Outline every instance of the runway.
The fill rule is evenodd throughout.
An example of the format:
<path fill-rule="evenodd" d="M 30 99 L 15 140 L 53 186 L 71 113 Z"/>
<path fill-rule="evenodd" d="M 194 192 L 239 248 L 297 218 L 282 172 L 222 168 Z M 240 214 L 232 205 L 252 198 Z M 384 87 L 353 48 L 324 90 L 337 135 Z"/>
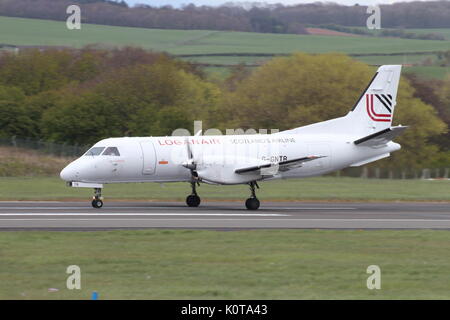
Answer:
<path fill-rule="evenodd" d="M 450 229 L 450 203 L 361 203 L 349 202 L 341 203 L 319 202 L 263 202 L 259 210 L 255 211 L 245 210 L 243 202 L 203 202 L 199 208 L 187 208 L 183 203 L 167 202 L 106 202 L 102 209 L 93 209 L 88 202 L 0 202 L 0 230 L 90 230 L 164 228 L 211 229 L 235 230 L 240 229 L 305 229 L 309 228 L 320 229 Z"/>

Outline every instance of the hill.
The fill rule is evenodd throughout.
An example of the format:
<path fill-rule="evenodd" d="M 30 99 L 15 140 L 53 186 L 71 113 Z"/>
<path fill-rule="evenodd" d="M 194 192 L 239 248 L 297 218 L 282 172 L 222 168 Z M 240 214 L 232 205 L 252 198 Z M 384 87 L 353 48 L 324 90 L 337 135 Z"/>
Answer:
<path fill-rule="evenodd" d="M 271 34 L 266 33 L 232 32 L 201 30 L 169 30 L 123 27 L 83 24 L 81 30 L 68 30 L 63 22 L 44 20 L 4 17 L 0 17 L 0 44 L 20 46 L 61 46 L 80 47 L 91 44 L 110 47 L 137 46 L 158 51 L 164 51 L 174 55 L 180 55 L 189 60 L 208 65 L 223 66 L 241 63 L 258 64 L 278 54 L 287 54 L 297 51 L 312 53 L 339 52 L 355 55 L 357 59 L 373 64 L 399 63 L 408 64 L 414 64 L 431 56 L 435 57 L 435 52 L 448 50 L 450 46 L 450 41 L 407 39 L 355 36 L 349 37 L 317 35 Z"/>
<path fill-rule="evenodd" d="M 128 45 L 139 46 L 149 49 L 160 50 L 175 54 L 248 53 L 265 53 L 282 54 L 300 51 L 311 53 L 321 53 L 333 51 L 356 54 L 383 53 L 399 53 L 430 52 L 448 50 L 450 43 L 445 41 L 387 38 L 359 37 L 345 37 L 310 35 L 276 34 L 241 32 L 229 32 L 202 30 L 169 30 L 121 27 L 87 24 L 83 24 L 81 30 L 68 30 L 63 22 L 52 21 L 46 20 L 0 17 L 0 29 L 4 32 L 0 33 L 0 43 L 16 45 L 57 46 L 68 46 L 81 47 L 85 45 L 96 43 L 113 46 L 124 46 Z"/>
<path fill-rule="evenodd" d="M 186 1 L 186 5 L 180 8 L 175 8 L 168 6 L 157 8 L 152 0 L 145 4 L 130 8 L 123 1 L 99 0 L 1 0 L 0 4 L 0 15 L 27 18 L 38 18 L 65 21 L 67 17 L 66 8 L 76 2 L 81 8 L 83 21 L 87 23 L 134 27 L 190 30 L 194 29 L 239 31 L 273 33 L 287 33 L 294 34 L 305 33 L 305 26 L 327 23 L 346 26 L 365 26 L 368 16 L 366 5 L 340 5 L 335 3 L 325 2 L 306 3 L 294 5 L 269 5 L 261 3 L 248 3 L 244 5 L 229 3 L 219 7 L 205 6 L 197 6 Z M 450 2 L 442 1 L 412 1 L 380 5 L 383 14 L 383 28 L 450 28 Z"/>

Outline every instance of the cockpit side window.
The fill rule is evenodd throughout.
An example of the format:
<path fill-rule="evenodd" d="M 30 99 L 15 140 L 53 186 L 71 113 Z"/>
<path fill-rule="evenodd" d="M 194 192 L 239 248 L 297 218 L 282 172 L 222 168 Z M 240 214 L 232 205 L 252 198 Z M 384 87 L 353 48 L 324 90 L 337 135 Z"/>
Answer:
<path fill-rule="evenodd" d="M 108 147 L 103 153 L 102 155 L 105 156 L 105 155 L 110 156 L 120 156 L 120 155 L 119 151 L 117 147 Z"/>
<path fill-rule="evenodd" d="M 104 147 L 93 147 L 84 154 L 86 156 L 97 156 L 101 154 L 101 152 L 106 148 Z"/>

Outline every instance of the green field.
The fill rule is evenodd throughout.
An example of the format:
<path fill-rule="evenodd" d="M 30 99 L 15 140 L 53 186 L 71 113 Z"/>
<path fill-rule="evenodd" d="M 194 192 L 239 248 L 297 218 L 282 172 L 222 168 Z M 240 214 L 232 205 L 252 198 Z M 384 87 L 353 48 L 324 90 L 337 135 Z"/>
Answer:
<path fill-rule="evenodd" d="M 434 61 L 438 60 L 436 54 L 421 54 L 419 55 L 405 55 L 383 56 L 356 56 L 354 59 L 370 64 L 376 65 L 379 64 L 415 64 L 420 63 L 427 59 Z M 206 64 L 213 64 L 234 65 L 242 63 L 247 64 L 261 64 L 271 59 L 271 57 L 257 56 L 200 56 L 196 57 L 184 57 L 181 59 Z"/>
<path fill-rule="evenodd" d="M 406 33 L 427 34 L 438 34 L 443 36 L 448 40 L 450 40 L 450 28 L 423 28 L 421 29 L 409 28 L 407 29 L 401 29 Z M 377 30 L 378 29 L 370 30 L 371 35 L 372 34 L 378 36 L 384 31 L 382 30 L 397 30 L 399 29 L 386 28 L 382 28 Z M 364 31 L 368 31 L 367 27 L 350 27 L 353 29 L 359 29 Z"/>
<path fill-rule="evenodd" d="M 98 291 L 100 299 L 450 299 L 450 231 L 427 231 L 299 230 L 204 231 L 196 230 L 153 230 L 127 231 L 78 232 L 0 232 L 0 299 L 89 299 L 93 291 Z M 81 290 L 67 290 L 66 285 L 67 276 L 66 270 L 69 265 L 78 265 L 81 270 Z M 368 265 L 378 265 L 381 270 L 381 290 L 367 290 L 366 281 L 369 276 L 366 272 Z M 50 287 L 59 291 L 49 292 Z"/>
<path fill-rule="evenodd" d="M 299 201 L 303 200 L 338 201 L 354 200 L 383 201 L 450 201 L 450 181 L 369 179 L 351 178 L 319 177 L 315 178 L 261 182 L 257 194 L 263 204 L 265 200 L 280 200 Z M 76 199 L 88 201 L 92 196 L 93 191 L 90 189 L 66 187 L 63 181 L 57 178 L 34 177 L 36 178 L 0 178 L 0 200 L 59 200 Z M 185 197 L 190 193 L 190 187 L 188 183 L 169 183 L 165 184 L 149 183 L 139 183 L 135 184 L 120 184 L 106 185 L 103 192 L 106 201 L 126 199 L 145 200 L 172 200 L 184 202 Z M 203 184 L 197 190 L 204 201 L 211 200 L 237 200 L 241 201 L 247 198 L 249 194 L 248 186 L 215 186 Z"/>
<path fill-rule="evenodd" d="M 319 36 L 303 35 L 279 34 L 266 34 L 235 32 L 218 32 L 213 35 L 196 41 L 195 45 L 187 45 L 174 47 L 169 51 L 176 54 L 194 53 L 290 53 L 296 51 L 301 51 L 311 53 L 337 52 L 352 53 L 386 53 L 427 51 L 448 50 L 450 44 L 446 41 L 411 40 L 388 38 L 354 37 Z"/>
<path fill-rule="evenodd" d="M 197 30 L 164 30 L 83 24 L 81 30 L 68 30 L 63 22 L 43 20 L 5 17 L 0 17 L 0 43 L 19 45 L 56 45 L 80 47 L 88 44 L 97 43 L 115 46 L 133 45 L 156 50 L 163 50 L 173 54 L 224 53 L 290 53 L 296 51 L 302 51 L 312 53 L 334 52 L 355 53 L 388 53 L 449 50 L 449 41 L 414 40 L 393 38 L 354 37 L 341 37 L 283 34 L 268 34 L 237 32 L 228 32 Z"/>
<path fill-rule="evenodd" d="M 433 33 L 442 35 L 448 40 L 450 40 L 450 28 L 425 28 L 423 29 L 405 29 L 406 32 L 411 32 L 421 34 L 426 34 Z"/>
<path fill-rule="evenodd" d="M 272 58 L 267 57 L 253 56 L 246 56 L 242 57 L 236 56 L 210 56 L 206 57 L 198 57 L 182 58 L 185 60 L 205 64 L 220 64 L 223 66 L 213 66 L 205 67 L 205 70 L 210 74 L 216 73 L 219 78 L 226 78 L 231 72 L 229 67 L 243 63 L 253 68 L 257 65 L 260 65 Z M 353 58 L 371 65 L 396 64 L 401 64 L 405 65 L 412 64 L 418 64 L 429 58 L 434 62 L 437 60 L 437 55 L 414 55 L 392 56 L 371 56 L 355 57 Z M 450 75 L 450 67 L 428 66 L 405 66 L 402 72 L 409 73 L 414 73 L 424 78 L 431 79 L 444 79 Z"/>
<path fill-rule="evenodd" d="M 432 54 L 425 54 L 421 55 L 405 55 L 383 56 L 372 56 L 354 57 L 358 60 L 366 63 L 375 65 L 382 64 L 401 64 L 405 65 L 410 64 L 417 64 L 422 62 L 427 59 L 431 59 L 434 63 L 437 59 L 437 56 Z"/>
<path fill-rule="evenodd" d="M 425 66 L 414 66 L 412 67 L 408 67 L 404 69 L 405 72 L 409 72 L 414 73 L 425 78 L 433 79 L 438 78 L 438 79 L 442 79 L 446 78 L 450 76 L 450 67 Z"/>
<path fill-rule="evenodd" d="M 34 19 L 0 17 L 0 42 L 9 44 L 22 45 L 60 45 L 80 47 L 87 44 L 96 43 L 121 46 L 128 45 L 136 45 L 151 49 L 167 51 L 174 54 L 219 53 L 287 53 L 298 51 L 318 53 L 337 51 L 347 53 L 386 53 L 449 50 L 449 43 L 445 41 L 436 41 L 387 38 L 318 36 L 283 34 L 266 34 L 242 32 L 225 32 L 202 30 L 168 30 L 122 27 L 83 24 L 81 30 L 68 30 L 63 22 Z"/>
<path fill-rule="evenodd" d="M 273 57 L 250 56 L 200 56 L 196 57 L 192 57 L 182 58 L 184 60 L 205 64 L 215 64 L 232 65 L 236 65 L 241 63 L 248 64 L 261 64 L 271 59 Z"/>

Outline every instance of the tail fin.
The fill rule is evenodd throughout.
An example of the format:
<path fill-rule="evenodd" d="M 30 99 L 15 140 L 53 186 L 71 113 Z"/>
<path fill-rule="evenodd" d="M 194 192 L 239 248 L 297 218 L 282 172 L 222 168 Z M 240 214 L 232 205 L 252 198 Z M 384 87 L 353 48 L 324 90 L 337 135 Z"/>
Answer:
<path fill-rule="evenodd" d="M 363 137 L 390 128 L 392 123 L 396 102 L 397 93 L 400 77 L 401 69 L 401 65 L 384 65 L 379 68 L 370 82 L 357 101 L 352 109 L 346 116 L 317 123 L 285 131 L 281 133 L 304 134 L 322 133 L 327 132 L 337 134 L 349 134 L 358 137 Z"/>
<path fill-rule="evenodd" d="M 396 103 L 397 92 L 400 78 L 401 69 L 401 65 L 384 65 L 379 68 L 369 84 L 356 103 L 351 112 L 346 116 L 351 119 L 356 133 L 361 134 L 366 134 L 372 132 L 377 132 L 391 127 Z"/>

